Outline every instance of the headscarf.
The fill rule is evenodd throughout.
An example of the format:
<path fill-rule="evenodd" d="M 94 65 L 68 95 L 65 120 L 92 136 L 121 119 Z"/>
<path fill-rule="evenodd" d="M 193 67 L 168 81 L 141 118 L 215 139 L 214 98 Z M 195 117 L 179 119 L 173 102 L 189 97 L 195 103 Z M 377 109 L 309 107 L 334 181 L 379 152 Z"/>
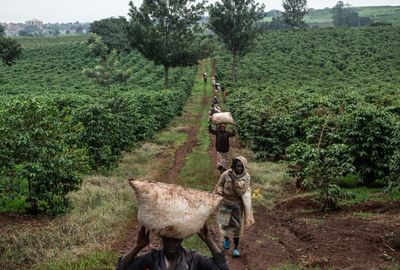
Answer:
<path fill-rule="evenodd" d="M 235 158 L 234 157 L 233 162 L 236 160 L 239 160 L 243 165 L 244 169 L 242 173 L 239 175 L 236 176 L 239 178 L 240 178 L 246 175 L 247 173 L 247 168 L 246 170 L 247 164 L 247 160 L 246 158 L 242 156 L 239 156 Z"/>

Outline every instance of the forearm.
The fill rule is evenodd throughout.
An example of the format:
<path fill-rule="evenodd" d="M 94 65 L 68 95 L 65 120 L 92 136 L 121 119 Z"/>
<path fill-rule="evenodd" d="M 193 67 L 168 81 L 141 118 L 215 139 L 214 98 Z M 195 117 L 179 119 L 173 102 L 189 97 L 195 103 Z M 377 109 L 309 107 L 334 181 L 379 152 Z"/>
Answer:
<path fill-rule="evenodd" d="M 120 269 L 124 269 L 124 266 L 125 266 L 129 265 L 142 249 L 142 247 L 136 246 L 134 248 L 122 257 L 121 262 L 120 260 L 120 265 L 123 266 L 123 268 L 118 268 Z"/>
<path fill-rule="evenodd" d="M 205 242 L 208 247 L 210 250 L 213 256 L 214 256 L 222 252 L 220 248 L 218 246 L 213 239 L 209 238 L 210 239 L 206 239 Z"/>

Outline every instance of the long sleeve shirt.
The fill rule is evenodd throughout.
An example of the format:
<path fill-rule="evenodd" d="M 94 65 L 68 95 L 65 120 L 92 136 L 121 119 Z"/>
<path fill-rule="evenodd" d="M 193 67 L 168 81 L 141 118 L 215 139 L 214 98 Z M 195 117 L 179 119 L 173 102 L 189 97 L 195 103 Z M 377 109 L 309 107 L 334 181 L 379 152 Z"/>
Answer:
<path fill-rule="evenodd" d="M 225 153 L 229 151 L 230 146 L 229 139 L 230 137 L 234 137 L 236 135 L 235 131 L 232 131 L 222 130 L 219 128 L 213 129 L 210 124 L 209 128 L 209 132 L 215 135 L 216 135 L 216 144 L 215 146 L 217 151 Z"/>

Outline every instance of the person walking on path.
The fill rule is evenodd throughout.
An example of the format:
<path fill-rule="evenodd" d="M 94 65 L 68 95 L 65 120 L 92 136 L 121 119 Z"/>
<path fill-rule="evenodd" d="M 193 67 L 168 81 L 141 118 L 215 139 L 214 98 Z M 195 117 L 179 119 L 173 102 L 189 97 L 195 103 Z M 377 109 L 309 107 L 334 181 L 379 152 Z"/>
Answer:
<path fill-rule="evenodd" d="M 203 77 L 204 83 L 207 83 L 207 79 L 208 77 L 207 73 L 203 73 Z"/>
<path fill-rule="evenodd" d="M 187 250 L 181 246 L 183 239 L 178 239 L 167 237 L 162 237 L 163 247 L 161 250 L 154 249 L 140 256 L 137 256 L 140 251 L 149 244 L 149 232 L 143 227 L 139 230 L 136 246 L 126 254 L 120 258 L 116 270 L 147 270 L 145 269 L 157 270 L 229 270 L 224 254 L 217 245 L 212 238 L 208 226 L 205 224 L 201 231 L 197 234 L 208 247 L 212 254 L 212 258 L 206 257 L 194 251 Z"/>
<path fill-rule="evenodd" d="M 229 137 L 233 137 L 237 134 L 235 130 L 231 131 L 226 130 L 226 123 L 221 123 L 223 124 L 219 124 L 217 128 L 212 127 L 211 123 L 210 125 L 209 123 L 209 131 L 210 133 L 215 135 L 216 137 L 216 142 L 215 146 L 217 153 L 217 169 L 222 173 L 227 170 L 228 153 L 229 151 L 230 146 Z"/>
<path fill-rule="evenodd" d="M 231 246 L 231 238 L 233 238 L 234 245 L 233 254 L 234 257 L 240 257 L 239 245 L 239 241 L 243 234 L 244 227 L 254 225 L 253 210 L 252 212 L 251 199 L 250 177 L 246 169 L 247 161 L 244 157 L 240 156 L 232 160 L 232 167 L 221 175 L 220 179 L 215 188 L 216 193 L 223 196 L 219 209 L 218 220 L 222 235 L 224 236 L 223 247 L 225 250 L 229 250 Z"/>

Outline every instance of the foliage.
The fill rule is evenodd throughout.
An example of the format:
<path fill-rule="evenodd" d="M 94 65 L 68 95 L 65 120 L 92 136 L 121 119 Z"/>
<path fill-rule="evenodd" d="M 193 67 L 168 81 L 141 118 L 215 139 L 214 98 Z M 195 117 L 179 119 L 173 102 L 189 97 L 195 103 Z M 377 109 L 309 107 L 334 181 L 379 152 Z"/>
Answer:
<path fill-rule="evenodd" d="M 393 154 L 390 158 L 389 165 L 389 174 L 386 179 L 387 181 L 386 191 L 390 192 L 395 188 L 399 188 L 400 186 L 400 132 L 400 124 L 398 123 L 397 123 L 394 129 L 392 136 L 393 138 L 391 147 L 395 150 Z"/>
<path fill-rule="evenodd" d="M 100 36 L 106 45 L 110 50 L 115 49 L 121 52 L 128 51 L 129 49 L 128 43 L 129 44 L 127 32 L 128 23 L 125 17 L 112 18 L 101 19 L 90 24 L 90 31 Z"/>
<path fill-rule="evenodd" d="M 2 25 L 0 25 L 0 37 L 5 36 L 5 27 Z"/>
<path fill-rule="evenodd" d="M 155 62 L 164 66 L 164 88 L 169 88 L 169 68 L 180 66 L 192 66 L 197 64 L 198 58 L 198 49 L 195 42 L 195 33 L 200 32 L 199 21 L 204 12 L 204 2 L 197 3 L 193 0 L 172 0 L 168 1 L 156 0 L 144 0 L 139 9 L 130 1 L 130 10 L 129 37 L 132 47 L 137 49 L 147 58 Z"/>
<path fill-rule="evenodd" d="M 43 212 L 50 214 L 65 212 L 70 207 L 66 195 L 71 191 L 78 189 L 81 182 L 78 172 L 83 172 L 86 157 L 84 149 L 80 149 L 68 144 L 66 140 L 71 128 L 77 128 L 69 125 L 68 121 L 62 121 L 54 105 L 34 100 L 22 101 L 17 100 L 8 103 L 0 115 L 1 150 L 0 159 L 0 177 L 6 179 L 8 191 L 16 191 L 16 196 L 25 196 L 29 205 L 29 210 L 34 213 Z M 28 191 L 13 189 L 13 186 L 17 187 L 23 181 L 28 181 Z"/>
<path fill-rule="evenodd" d="M 287 30 L 291 28 L 290 25 L 286 24 L 283 20 L 282 17 L 273 17 L 271 22 L 259 22 L 258 25 L 261 29 L 266 30 Z"/>
<path fill-rule="evenodd" d="M 333 21 L 333 25 L 341 27 L 342 26 L 352 27 L 356 26 L 360 27 L 361 26 L 366 26 L 370 25 L 373 21 L 371 18 L 367 17 L 360 17 L 357 12 L 349 8 L 345 8 L 344 5 L 343 1 L 339 1 L 336 5 L 336 6 L 332 8 Z"/>
<path fill-rule="evenodd" d="M 287 159 L 287 148 L 294 144 L 302 143 L 319 146 L 324 151 L 332 145 L 347 145 L 345 151 L 361 183 L 365 185 L 385 185 L 392 169 L 394 177 L 396 170 L 395 166 L 390 166 L 390 159 L 395 160 L 396 138 L 394 134 L 395 127 L 399 122 L 400 111 L 398 62 L 400 41 L 399 28 L 391 27 L 372 28 L 343 28 L 294 31 L 270 31 L 265 33 L 257 40 L 256 47 L 238 62 L 238 80 L 229 86 L 228 108 L 235 118 L 241 138 L 257 155 L 258 159 Z M 223 82 L 229 80 L 230 72 L 226 65 L 218 65 L 218 75 Z M 221 51 L 216 63 L 223 63 L 230 53 Z"/>
<path fill-rule="evenodd" d="M 92 68 L 86 68 L 82 71 L 96 83 L 100 85 L 109 89 L 110 85 L 117 83 L 121 83 L 126 82 L 129 78 L 129 73 L 131 73 L 131 70 L 125 70 L 119 69 L 119 57 L 116 49 L 114 49 L 109 52 L 107 45 L 103 42 L 100 36 L 92 36 L 89 40 L 89 46 L 93 53 L 99 57 L 99 64 Z"/>
<path fill-rule="evenodd" d="M 303 178 L 302 185 L 310 190 L 317 189 L 319 193 L 318 197 L 323 203 L 322 211 L 329 209 L 333 210 L 337 208 L 338 199 L 347 198 L 351 195 L 346 192 L 342 191 L 338 185 L 341 177 L 354 171 L 354 168 L 351 161 L 351 157 L 348 153 L 347 146 L 343 144 L 334 144 L 330 145 L 325 148 L 321 148 L 317 146 L 303 143 L 298 143 L 290 146 L 288 150 L 291 159 L 295 162 L 297 170 L 290 170 L 291 176 Z"/>
<path fill-rule="evenodd" d="M 236 57 L 238 53 L 244 53 L 252 43 L 256 35 L 256 31 L 255 22 L 263 18 L 264 12 L 264 5 L 260 5 L 253 0 L 241 0 L 237 1 L 227 0 L 222 0 L 222 2 L 216 2 L 215 4 L 211 4 L 209 8 L 209 27 L 214 33 L 218 35 L 232 55 L 231 80 L 235 81 L 236 77 L 235 73 L 236 65 Z"/>
<path fill-rule="evenodd" d="M 22 52 L 22 48 L 20 44 L 17 41 L 10 38 L 3 37 L 2 38 L 0 34 L 0 56 L 2 60 L 4 65 L 6 65 L 10 66 L 15 63 L 15 59 L 19 57 L 20 56 Z"/>
<path fill-rule="evenodd" d="M 84 66 L 94 66 L 96 61 L 88 49 L 84 38 L 83 37 L 63 38 L 20 39 L 25 49 L 21 60 L 9 70 L 4 67 L 1 71 L 4 84 L 0 85 L 0 129 L 2 141 L 0 143 L 1 178 L 0 194 L 3 201 L 28 199 L 32 206 L 37 206 L 37 211 L 53 214 L 66 211 L 68 207 L 67 192 L 79 187 L 80 175 L 91 170 L 106 169 L 115 166 L 122 156 L 122 151 L 129 151 L 141 141 L 152 137 L 157 130 L 166 126 L 172 118 L 180 114 L 191 91 L 195 74 L 192 68 L 175 68 L 171 70 L 171 90 L 162 91 L 162 68 L 145 59 L 137 51 L 126 54 L 119 54 L 118 68 L 131 68 L 136 72 L 123 84 L 117 83 L 110 86 L 110 93 L 104 93 L 89 81 L 81 72 Z M 42 58 L 41 65 L 33 64 Z"/>
<path fill-rule="evenodd" d="M 348 114 L 343 116 L 343 119 L 340 123 L 341 129 L 340 134 L 343 139 L 343 142 L 349 145 L 349 152 L 354 159 L 353 163 L 361 176 L 364 184 L 371 187 L 377 184 L 375 181 L 383 178 L 389 173 L 389 160 L 393 153 L 393 148 L 391 144 L 393 129 L 395 125 L 395 120 L 391 114 L 375 107 L 370 106 L 359 108 Z"/>
<path fill-rule="evenodd" d="M 283 0 L 282 7 L 283 5 L 284 11 L 282 14 L 283 22 L 289 25 L 293 28 L 297 27 L 300 28 L 302 27 L 306 24 L 303 20 L 304 16 L 306 15 L 308 11 L 307 4 L 307 0 Z"/>

